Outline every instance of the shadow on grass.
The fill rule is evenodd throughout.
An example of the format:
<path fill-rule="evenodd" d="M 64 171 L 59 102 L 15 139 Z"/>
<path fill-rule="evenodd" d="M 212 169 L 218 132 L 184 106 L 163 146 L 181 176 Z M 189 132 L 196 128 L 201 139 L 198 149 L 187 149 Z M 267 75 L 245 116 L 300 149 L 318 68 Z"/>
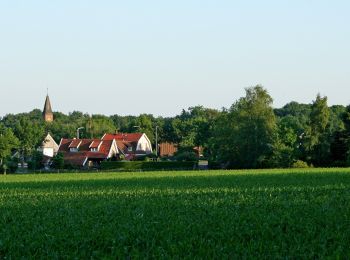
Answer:
<path fill-rule="evenodd" d="M 306 187 L 310 186 L 313 187 L 329 185 L 341 185 L 350 186 L 350 173 L 344 171 L 335 173 L 306 173 L 278 174 L 268 174 L 222 175 L 193 175 L 189 176 L 183 175 L 175 175 L 159 177 L 142 177 L 142 176 L 126 178 L 112 178 L 104 179 L 91 177 L 91 179 L 51 180 L 30 181 L 20 182 L 0 182 L 0 190 L 19 189 L 24 189 L 31 190 L 38 189 L 45 190 L 77 188 L 84 189 L 117 188 L 124 189 L 133 188 L 138 189 L 145 188 L 170 189 L 207 188 L 215 189 L 236 188 L 245 188 L 249 189 L 264 188 L 283 188 L 293 186 Z"/>

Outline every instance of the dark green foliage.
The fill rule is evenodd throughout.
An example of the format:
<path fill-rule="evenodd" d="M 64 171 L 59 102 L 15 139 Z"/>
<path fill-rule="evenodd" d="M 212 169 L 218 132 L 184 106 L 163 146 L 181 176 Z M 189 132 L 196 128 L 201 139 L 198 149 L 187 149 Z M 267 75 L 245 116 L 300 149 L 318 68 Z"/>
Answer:
<path fill-rule="evenodd" d="M 181 162 L 186 161 L 194 161 L 198 159 L 197 154 L 196 156 L 195 152 L 191 151 L 181 151 L 183 152 L 178 152 L 174 155 L 174 159 L 177 161 Z"/>
<path fill-rule="evenodd" d="M 165 162 L 161 162 L 139 161 L 124 162 L 120 161 L 112 162 L 106 161 L 108 162 L 102 162 L 101 165 L 102 170 L 109 170 L 132 171 L 136 171 L 140 170 L 144 171 L 161 170 L 193 170 L 196 166 L 196 162 L 191 161 L 189 162 L 171 162 L 173 161 Z"/>
<path fill-rule="evenodd" d="M 197 161 L 198 159 L 198 157 L 194 151 L 193 147 L 180 147 L 178 151 L 174 154 L 174 159 L 177 161 L 191 161 L 189 162 Z"/>
<path fill-rule="evenodd" d="M 204 157 L 224 168 L 245 168 L 290 167 L 296 161 L 301 160 L 318 167 L 323 166 L 341 166 L 350 165 L 350 108 L 339 105 L 328 107 L 326 97 L 317 96 L 313 104 L 302 104 L 295 102 L 291 102 L 278 109 L 272 109 L 272 99 L 264 88 L 260 86 L 246 89 L 246 96 L 233 103 L 229 110 L 224 108 L 220 111 L 200 106 L 191 107 L 174 117 L 156 117 L 150 114 L 142 114 L 138 116 L 124 116 L 116 115 L 110 116 L 85 114 L 81 112 L 75 111 L 67 115 L 58 112 L 54 112 L 54 123 L 44 123 L 40 109 L 36 109 L 28 113 L 6 115 L 0 122 L 5 127 L 10 129 L 21 143 L 17 148 L 21 158 L 28 162 L 48 131 L 58 143 L 61 138 L 74 138 L 77 134 L 77 128 L 84 127 L 80 131 L 80 138 L 101 138 L 104 133 L 125 132 L 123 133 L 143 132 L 147 134 L 155 152 L 156 127 L 158 134 L 158 144 L 162 142 L 170 142 L 175 144 L 180 150 L 177 156 L 178 161 L 191 160 L 196 156 L 192 151 L 194 147 L 200 146 L 203 150 Z"/>
<path fill-rule="evenodd" d="M 21 151 L 25 157 L 31 156 L 37 147 L 39 147 L 44 138 L 45 133 L 44 126 L 42 123 L 36 121 L 32 121 L 26 117 L 22 117 L 15 123 L 14 128 L 14 132 L 15 134 L 18 138 L 20 142 L 20 147 Z"/>
<path fill-rule="evenodd" d="M 57 153 L 53 158 L 52 167 L 56 169 L 64 169 L 65 164 L 64 160 L 64 156 L 63 153 Z"/>
<path fill-rule="evenodd" d="M 43 156 L 42 152 L 35 151 L 33 154 L 31 159 L 28 164 L 28 168 L 31 170 L 39 170 L 43 168 L 44 167 L 43 160 Z"/>
<path fill-rule="evenodd" d="M 109 117 L 101 115 L 92 115 L 94 116 L 88 118 L 83 131 L 84 135 L 85 133 L 85 138 L 100 138 L 106 133 L 114 133 L 115 131 L 115 127 L 114 123 Z"/>
<path fill-rule="evenodd" d="M 154 154 L 147 154 L 149 155 L 139 156 L 138 157 L 133 160 L 135 161 L 150 161 L 157 160 L 157 156 Z"/>
<path fill-rule="evenodd" d="M 2 172 L 6 173 L 6 172 L 9 168 L 10 170 L 12 165 L 11 154 L 14 150 L 14 149 L 19 147 L 19 141 L 14 134 L 11 129 L 6 127 L 2 124 L 0 122 L 0 172 Z"/>
<path fill-rule="evenodd" d="M 350 254 L 349 246 L 350 242 L 350 173 L 348 169 L 340 170 L 301 170 L 230 171 L 200 172 L 103 173 L 93 174 L 14 175 L 0 176 L 0 258 L 5 259 L 221 259 L 347 259 Z"/>
<path fill-rule="evenodd" d="M 246 96 L 240 99 L 231 107 L 229 111 L 223 114 L 216 122 L 214 130 L 214 135 L 211 141 L 212 147 L 212 151 L 219 161 L 228 163 L 228 166 L 236 168 L 255 168 L 262 167 L 266 164 L 271 153 L 275 141 L 274 136 L 276 129 L 276 119 L 272 107 L 272 99 L 266 90 L 260 86 L 250 88 L 246 89 Z"/>

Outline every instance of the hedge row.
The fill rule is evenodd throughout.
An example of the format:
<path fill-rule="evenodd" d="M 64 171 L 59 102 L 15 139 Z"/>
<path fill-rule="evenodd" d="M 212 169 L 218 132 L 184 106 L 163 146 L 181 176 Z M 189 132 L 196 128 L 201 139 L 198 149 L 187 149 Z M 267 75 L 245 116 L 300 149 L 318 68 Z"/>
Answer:
<path fill-rule="evenodd" d="M 193 170 L 196 166 L 196 162 L 157 162 L 139 161 L 123 162 L 119 161 L 111 162 L 106 161 L 108 162 L 102 162 L 101 165 L 101 169 L 104 170 L 121 170 L 126 171 L 141 170 L 150 170 L 148 171 L 155 170 Z"/>

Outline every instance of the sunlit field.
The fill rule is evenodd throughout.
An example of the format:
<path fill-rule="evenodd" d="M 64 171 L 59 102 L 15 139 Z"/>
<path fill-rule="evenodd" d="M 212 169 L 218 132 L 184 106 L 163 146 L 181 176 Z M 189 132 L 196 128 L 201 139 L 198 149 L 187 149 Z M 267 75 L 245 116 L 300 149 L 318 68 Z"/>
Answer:
<path fill-rule="evenodd" d="M 310 170 L 280 170 L 177 172 L 122 173 L 10 175 L 0 177 L 0 258 L 83 258 L 189 258 L 297 258 L 350 257 L 350 169 L 314 169 Z"/>

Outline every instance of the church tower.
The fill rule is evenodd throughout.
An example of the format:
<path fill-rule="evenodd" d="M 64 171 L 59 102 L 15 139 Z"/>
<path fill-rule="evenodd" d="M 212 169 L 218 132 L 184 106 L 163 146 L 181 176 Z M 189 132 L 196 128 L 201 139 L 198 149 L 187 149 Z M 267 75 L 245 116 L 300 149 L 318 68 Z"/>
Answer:
<path fill-rule="evenodd" d="M 53 115 L 50 99 L 48 95 L 46 97 L 43 113 L 43 118 L 45 122 L 52 122 L 54 120 Z"/>

